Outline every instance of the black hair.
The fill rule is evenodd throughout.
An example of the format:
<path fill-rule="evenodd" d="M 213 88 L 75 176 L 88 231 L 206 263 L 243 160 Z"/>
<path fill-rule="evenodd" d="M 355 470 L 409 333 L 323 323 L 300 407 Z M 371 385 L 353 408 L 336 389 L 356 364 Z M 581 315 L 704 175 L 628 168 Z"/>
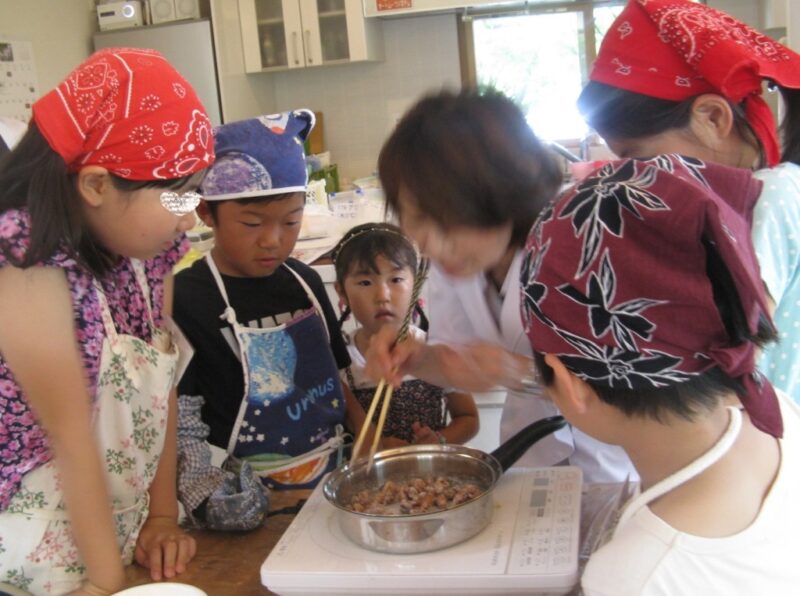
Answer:
<path fill-rule="evenodd" d="M 378 273 L 377 259 L 380 255 L 399 268 L 409 268 L 416 276 L 418 262 L 417 253 L 411 241 L 406 237 L 398 226 L 390 223 L 366 223 L 352 227 L 341 239 L 332 252 L 337 281 L 343 288 L 345 279 L 357 267 L 365 267 L 374 273 Z M 420 320 L 420 329 L 427 330 L 427 318 L 418 303 L 414 309 Z M 351 313 L 348 306 L 342 314 L 339 320 L 340 328 Z"/>
<path fill-rule="evenodd" d="M 642 138 L 669 130 L 686 128 L 689 124 L 694 97 L 681 101 L 664 100 L 629 91 L 591 80 L 583 89 L 578 99 L 578 106 L 588 124 L 602 136 L 614 138 Z M 783 97 L 786 115 L 781 125 L 783 144 L 782 160 L 800 165 L 800 90 L 786 88 L 771 82 L 770 87 L 778 90 Z M 763 147 L 746 119 L 744 107 L 731 103 L 735 125 L 741 136 L 758 147 L 764 163 Z"/>
<path fill-rule="evenodd" d="M 97 276 L 102 276 L 113 267 L 116 258 L 94 239 L 83 216 L 82 200 L 76 185 L 77 175 L 70 172 L 62 157 L 51 148 L 33 120 L 26 132 L 12 151 L 0 158 L 0 213 L 13 209 L 28 209 L 31 225 L 31 236 L 29 248 L 21 259 L 5 249 L 4 254 L 15 267 L 26 268 L 47 259 L 62 247 L 82 265 Z M 182 188 L 194 175 L 175 179 L 138 181 L 124 179 L 110 173 L 113 185 L 122 192 L 131 192 L 150 187 L 172 189 Z"/>
<path fill-rule="evenodd" d="M 580 94 L 577 104 L 587 123 L 604 138 L 621 139 L 633 139 L 644 138 L 671 130 L 686 129 L 690 123 L 693 104 L 697 96 L 679 101 L 665 100 L 626 90 L 595 81 L 589 81 Z M 746 118 L 743 106 L 729 102 L 734 118 L 734 124 L 741 137 L 759 150 L 761 163 L 765 163 L 763 147 Z"/>
<path fill-rule="evenodd" d="M 800 166 L 800 89 L 790 89 L 778 86 L 778 88 L 783 98 L 785 110 L 785 116 L 781 126 L 783 141 L 782 161 L 791 162 Z"/>
<path fill-rule="evenodd" d="M 690 421 L 702 412 L 712 411 L 729 393 L 745 396 L 745 390 L 741 383 L 717 367 L 713 367 L 685 382 L 659 388 L 634 389 L 614 388 L 592 381 L 586 380 L 602 401 L 624 412 L 626 416 L 648 418 L 664 422 L 667 414 L 673 414 Z M 710 281 L 715 303 L 731 344 L 736 345 L 749 341 L 760 347 L 778 338 L 775 329 L 765 316 L 761 316 L 756 334 L 750 332 L 734 281 L 719 255 L 710 242 L 704 238 L 706 253 L 706 269 Z M 534 361 L 544 385 L 552 385 L 555 371 L 545 362 L 543 353 L 534 352 Z"/>
<path fill-rule="evenodd" d="M 301 191 L 293 191 L 291 192 L 268 195 L 262 195 L 251 197 L 236 199 L 228 199 L 219 201 L 211 200 L 206 201 L 207 206 L 213 220 L 217 222 L 217 214 L 218 208 L 221 203 L 230 203 L 234 202 L 242 205 L 259 204 L 289 199 L 303 193 Z"/>
<path fill-rule="evenodd" d="M 498 93 L 480 93 L 474 90 L 464 90 L 458 93 L 444 91 L 423 97 L 402 118 L 384 145 L 379 155 L 378 170 L 389 208 L 399 212 L 398 194 L 401 186 L 411 193 L 422 211 L 445 230 L 457 225 L 486 228 L 512 223 L 511 245 L 522 246 L 534 221 L 542 209 L 558 192 L 562 179 L 561 171 L 554 155 L 539 140 L 531 129 L 520 109 L 508 98 Z"/>

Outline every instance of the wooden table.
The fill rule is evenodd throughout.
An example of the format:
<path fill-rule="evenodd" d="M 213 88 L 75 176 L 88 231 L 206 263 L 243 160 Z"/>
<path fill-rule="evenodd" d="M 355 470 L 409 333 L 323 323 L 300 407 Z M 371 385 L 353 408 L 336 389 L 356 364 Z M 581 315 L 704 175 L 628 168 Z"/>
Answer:
<path fill-rule="evenodd" d="M 203 590 L 210 596 L 260 596 L 273 593 L 261 584 L 260 566 L 294 518 L 294 514 L 278 514 L 269 516 L 264 526 L 252 531 L 240 533 L 199 530 L 190 531 L 197 543 L 197 554 L 185 572 L 169 581 L 190 584 Z M 296 491 L 272 492 L 270 505 L 273 512 L 296 504 L 299 499 L 308 498 L 310 491 Z M 152 582 L 147 569 L 134 564 L 126 568 L 126 588 Z"/>

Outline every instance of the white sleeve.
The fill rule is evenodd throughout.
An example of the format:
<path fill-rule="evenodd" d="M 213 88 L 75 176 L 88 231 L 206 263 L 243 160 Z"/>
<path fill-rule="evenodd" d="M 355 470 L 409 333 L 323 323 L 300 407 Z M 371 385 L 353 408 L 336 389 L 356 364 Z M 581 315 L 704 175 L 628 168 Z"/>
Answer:
<path fill-rule="evenodd" d="M 462 283 L 462 280 L 454 280 L 445 274 L 434 264 L 431 268 L 427 282 L 427 288 L 428 300 L 427 309 L 429 321 L 428 341 L 433 344 L 439 343 L 452 344 L 464 344 L 476 339 L 476 334 L 461 299 L 453 287 L 454 283 Z"/>

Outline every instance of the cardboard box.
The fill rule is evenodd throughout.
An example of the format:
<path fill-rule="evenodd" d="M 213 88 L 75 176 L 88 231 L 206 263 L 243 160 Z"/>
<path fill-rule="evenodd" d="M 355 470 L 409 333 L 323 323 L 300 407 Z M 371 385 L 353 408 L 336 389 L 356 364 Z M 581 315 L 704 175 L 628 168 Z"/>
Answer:
<path fill-rule="evenodd" d="M 305 144 L 306 154 L 308 155 L 321 153 L 325 151 L 324 136 L 324 122 L 323 113 L 320 111 L 315 111 L 316 122 L 314 127 L 309 134 Z"/>

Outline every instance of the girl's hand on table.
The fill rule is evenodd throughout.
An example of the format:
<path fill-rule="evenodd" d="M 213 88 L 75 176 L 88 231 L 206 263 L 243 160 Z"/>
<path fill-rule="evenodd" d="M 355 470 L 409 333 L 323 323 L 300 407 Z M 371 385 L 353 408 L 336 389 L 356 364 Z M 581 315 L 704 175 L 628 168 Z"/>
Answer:
<path fill-rule="evenodd" d="M 151 579 L 158 581 L 164 578 L 171 578 L 185 571 L 187 563 L 196 555 L 196 544 L 194 538 L 185 533 L 171 517 L 149 517 L 143 526 L 138 537 L 135 557 L 138 564 L 150 570 Z"/>

